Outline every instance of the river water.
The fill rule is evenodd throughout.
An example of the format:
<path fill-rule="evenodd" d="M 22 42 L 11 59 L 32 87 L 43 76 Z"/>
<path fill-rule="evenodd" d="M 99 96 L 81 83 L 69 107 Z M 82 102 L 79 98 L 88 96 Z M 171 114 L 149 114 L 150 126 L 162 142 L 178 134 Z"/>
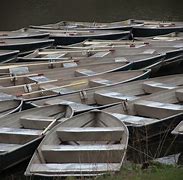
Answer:
<path fill-rule="evenodd" d="M 183 5 L 183 0 L 120 0 L 1 0 L 0 5 L 0 30 L 11 30 L 16 29 L 27 26 L 31 24 L 37 25 L 42 24 L 53 23 L 62 20 L 88 21 L 96 21 L 100 22 L 102 21 L 106 22 L 123 20 L 129 18 L 140 19 L 159 20 L 168 21 L 166 20 L 175 21 L 183 21 L 183 13 L 182 9 Z"/>

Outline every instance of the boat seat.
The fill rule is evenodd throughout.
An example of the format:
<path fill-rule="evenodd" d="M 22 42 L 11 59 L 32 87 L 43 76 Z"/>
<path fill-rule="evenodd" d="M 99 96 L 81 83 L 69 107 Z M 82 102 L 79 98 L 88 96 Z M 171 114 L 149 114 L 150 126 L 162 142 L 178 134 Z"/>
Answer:
<path fill-rule="evenodd" d="M 163 118 L 183 112 L 183 106 L 181 105 L 165 103 L 150 101 L 144 100 L 140 100 L 134 103 L 135 112 L 136 111 L 138 113 L 136 114 L 147 117 L 161 118 Z"/>
<path fill-rule="evenodd" d="M 51 122 L 55 120 L 55 118 L 53 117 L 49 117 L 37 115 L 27 115 L 20 117 L 20 123 L 24 128 L 33 129 L 38 129 L 42 130 L 46 128 Z"/>
<path fill-rule="evenodd" d="M 14 149 L 16 149 L 22 146 L 19 144 L 12 144 L 0 143 L 0 154 L 3 153 L 10 151 Z"/>
<path fill-rule="evenodd" d="M 139 126 L 143 126 L 154 123 L 158 122 L 160 120 L 149 118 L 147 118 L 139 116 L 126 115 L 117 113 L 109 113 L 112 115 L 117 118 L 123 122 L 128 125 Z"/>
<path fill-rule="evenodd" d="M 110 144 L 104 145 L 98 144 L 100 145 L 83 144 L 85 145 L 42 145 L 41 150 L 43 155 L 46 162 L 53 163 L 102 163 L 106 162 L 105 163 L 109 162 L 113 163 L 120 162 L 123 154 L 124 149 L 125 151 L 125 146 L 122 144 Z"/>
<path fill-rule="evenodd" d="M 45 173 L 54 174 L 56 173 L 69 174 L 73 173 L 73 175 L 78 173 L 78 175 L 84 175 L 84 173 L 90 173 L 90 174 L 107 172 L 114 171 L 119 171 L 121 166 L 120 163 L 95 163 L 97 164 L 91 163 L 67 163 L 63 164 L 55 163 L 47 163 L 43 164 L 32 164 L 30 170 L 30 172 L 39 173 Z"/>
<path fill-rule="evenodd" d="M 183 89 L 178 89 L 178 91 L 177 89 L 175 93 L 177 98 L 181 103 L 183 100 Z"/>
<path fill-rule="evenodd" d="M 122 139 L 122 135 L 124 131 L 124 128 L 122 127 L 91 127 L 73 128 L 66 127 L 62 128 L 62 127 L 57 129 L 57 134 L 61 141 L 119 141 Z"/>
<path fill-rule="evenodd" d="M 9 68 L 9 73 L 13 75 L 20 75 L 29 73 L 29 71 L 28 67 L 11 67 L 13 68 Z"/>
<path fill-rule="evenodd" d="M 1 127 L 0 130 L 0 141 L 1 143 L 5 143 L 9 142 L 7 143 L 17 144 L 21 144 L 29 141 L 32 140 L 40 135 L 41 135 L 42 131 L 38 130 L 27 129 L 13 128 Z"/>
<path fill-rule="evenodd" d="M 28 78 L 28 79 L 34 82 L 40 83 L 45 82 L 51 81 L 50 80 L 50 79 L 44 76 L 31 76 L 26 78 Z"/>
<path fill-rule="evenodd" d="M 89 83 L 90 87 L 94 87 L 104 85 L 109 85 L 114 84 L 114 82 L 106 79 L 98 78 L 93 79 L 89 80 Z"/>
<path fill-rule="evenodd" d="M 157 51 L 154 49 L 148 49 L 144 51 L 143 50 L 142 54 L 153 54 Z"/>
<path fill-rule="evenodd" d="M 45 85 L 40 85 L 40 87 L 41 89 L 51 91 L 58 94 L 64 94 L 73 92 L 74 91 L 67 88 L 56 86 L 51 84 L 47 84 Z"/>
<path fill-rule="evenodd" d="M 149 94 L 153 93 L 163 90 L 168 90 L 175 89 L 177 86 L 169 84 L 161 83 L 153 81 L 146 81 L 148 82 L 144 82 L 142 85 L 142 89 L 147 93 L 151 93 Z"/>
<path fill-rule="evenodd" d="M 75 75 L 76 77 L 81 76 L 92 76 L 97 74 L 97 73 L 91 70 L 85 69 L 79 69 L 75 70 Z"/>
<path fill-rule="evenodd" d="M 6 93 L 0 92 L 0 101 L 12 100 L 15 99 L 15 96 L 7 94 Z"/>
<path fill-rule="evenodd" d="M 129 62 L 129 60 L 127 58 L 123 57 L 116 57 L 115 60 L 115 62 Z"/>
<path fill-rule="evenodd" d="M 56 99 L 54 100 L 47 101 L 43 104 L 47 105 L 62 104 L 70 105 L 72 109 L 76 112 L 79 112 L 89 110 L 96 108 L 95 107 L 83 104 L 70 101 L 58 99 Z"/>
<path fill-rule="evenodd" d="M 49 58 L 57 59 L 65 56 L 66 54 L 67 56 L 67 53 L 63 53 L 57 54 L 59 53 L 54 53 L 52 54 L 48 54 L 43 57 L 45 58 L 47 58 L 51 59 Z"/>
<path fill-rule="evenodd" d="M 109 91 L 98 91 L 100 92 L 95 92 L 94 95 L 95 99 L 97 103 L 98 104 L 102 105 L 114 103 L 121 101 L 127 101 L 125 100 L 131 101 L 136 99 L 139 97 L 133 96 L 125 95 L 121 93 Z"/>
<path fill-rule="evenodd" d="M 108 52 L 105 51 L 103 52 L 98 52 L 91 56 L 89 57 L 94 58 L 98 58 L 105 57 L 111 53 L 110 51 L 106 51 Z"/>
<path fill-rule="evenodd" d="M 77 63 L 75 62 L 71 62 L 67 63 L 63 63 L 63 67 L 66 68 L 73 67 L 77 67 Z"/>

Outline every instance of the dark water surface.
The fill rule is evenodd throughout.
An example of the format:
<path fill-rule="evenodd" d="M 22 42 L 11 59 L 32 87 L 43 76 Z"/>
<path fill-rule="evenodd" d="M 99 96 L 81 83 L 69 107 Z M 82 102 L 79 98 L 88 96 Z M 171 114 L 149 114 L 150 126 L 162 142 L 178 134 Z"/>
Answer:
<path fill-rule="evenodd" d="M 41 24 L 52 23 L 62 20 L 89 21 L 105 21 L 105 22 L 122 20 L 130 18 L 142 19 L 146 19 L 178 21 L 183 21 L 183 0 L 144 0 L 0 0 L 0 30 L 6 30 L 17 29 L 32 24 L 36 25 Z"/>

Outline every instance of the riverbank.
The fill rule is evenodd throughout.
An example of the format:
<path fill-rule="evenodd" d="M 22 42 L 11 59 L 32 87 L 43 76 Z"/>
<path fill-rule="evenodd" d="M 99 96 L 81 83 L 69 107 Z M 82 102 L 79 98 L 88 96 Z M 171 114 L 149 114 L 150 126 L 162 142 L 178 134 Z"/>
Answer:
<path fill-rule="evenodd" d="M 116 174 L 109 174 L 102 176 L 97 177 L 96 180 L 122 180 L 120 179 L 127 180 L 156 180 L 154 179 L 163 180 L 182 180 L 183 178 L 183 166 L 173 165 L 167 165 L 156 162 L 151 163 L 142 165 L 139 165 L 131 163 L 126 163 L 122 168 L 120 172 Z M 14 174 L 12 174 L 8 173 L 0 176 L 0 180 L 1 178 L 4 180 L 27 180 L 31 179 L 32 180 L 36 180 L 36 178 L 30 177 L 32 178 L 25 177 L 23 174 L 23 170 L 24 169 L 20 170 Z M 77 178 L 72 177 L 68 177 L 67 180 L 73 180 Z M 53 180 L 60 180 L 57 178 L 53 178 Z"/>
<path fill-rule="evenodd" d="M 121 172 L 115 175 L 110 175 L 98 177 L 97 180 L 122 180 L 120 179 L 127 180 L 156 180 L 154 179 L 163 180 L 182 180 L 183 178 L 183 168 L 182 166 L 172 165 L 166 165 L 158 163 L 152 163 L 147 167 L 139 165 L 134 164 L 130 164 L 123 166 Z"/>

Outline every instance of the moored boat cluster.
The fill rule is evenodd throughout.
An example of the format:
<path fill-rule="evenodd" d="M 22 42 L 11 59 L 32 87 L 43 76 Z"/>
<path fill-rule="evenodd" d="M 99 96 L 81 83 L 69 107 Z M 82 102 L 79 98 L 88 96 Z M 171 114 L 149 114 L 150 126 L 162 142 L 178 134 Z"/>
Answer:
<path fill-rule="evenodd" d="M 0 172 L 5 170 L 31 158 L 30 162 L 25 172 L 26 176 L 52 177 L 69 176 L 96 176 L 108 173 L 118 172 L 122 167 L 123 162 L 127 160 L 139 163 L 143 163 L 158 158 L 173 154 L 183 153 L 182 145 L 183 125 L 183 22 L 171 22 L 131 20 L 109 23 L 73 22 L 62 21 L 55 24 L 32 26 L 13 31 L 0 31 L 0 38 L 0 168 Z"/>

